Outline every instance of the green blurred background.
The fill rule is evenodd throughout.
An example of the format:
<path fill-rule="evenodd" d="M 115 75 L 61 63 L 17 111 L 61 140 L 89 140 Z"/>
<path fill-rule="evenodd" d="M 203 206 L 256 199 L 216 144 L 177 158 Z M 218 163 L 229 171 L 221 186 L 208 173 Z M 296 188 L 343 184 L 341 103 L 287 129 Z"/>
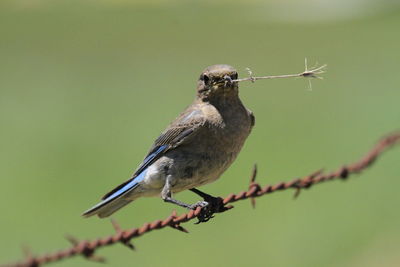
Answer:
<path fill-rule="evenodd" d="M 260 184 L 272 183 L 308 174 L 322 167 L 329 170 L 357 160 L 383 135 L 400 128 L 400 52 L 400 6 L 393 1 L 293 1 L 151 1 L 77 1 L 1 0 L 0 5 L 0 197 L 1 223 L 0 264 L 22 258 L 21 245 L 29 245 L 34 253 L 40 254 L 70 246 L 63 236 L 68 233 L 80 238 L 95 238 L 113 233 L 110 220 L 84 219 L 79 216 L 106 192 L 127 179 L 137 166 L 156 137 L 172 119 L 192 101 L 197 77 L 205 66 L 223 63 L 235 66 L 242 77 L 247 76 L 245 68 L 250 67 L 256 75 L 296 73 L 303 70 L 304 57 L 308 58 L 310 65 L 316 62 L 329 64 L 324 81 L 314 80 L 311 92 L 305 79 L 272 80 L 241 84 L 241 99 L 256 114 L 256 126 L 237 160 L 218 182 L 202 187 L 208 193 L 223 196 L 246 189 L 253 164 L 258 163 Z M 185 225 L 191 234 L 184 234 L 171 229 L 154 232 L 132 242 L 139 248 L 133 253 L 119 245 L 100 250 L 100 254 L 108 259 L 107 266 L 241 266 L 248 264 L 255 266 L 400 266 L 399 162 L 400 147 L 385 154 L 371 169 L 349 181 L 324 184 L 303 192 L 297 200 L 293 200 L 293 192 L 281 192 L 259 199 L 256 210 L 251 209 L 248 201 L 236 203 L 235 209 L 199 226 L 189 223 Z M 174 207 L 156 198 L 138 200 L 113 216 L 125 228 L 139 226 L 144 222 L 168 216 Z M 77 257 L 52 266 L 99 266 Z M 182 192 L 178 198 L 189 202 L 199 200 L 189 192 Z"/>

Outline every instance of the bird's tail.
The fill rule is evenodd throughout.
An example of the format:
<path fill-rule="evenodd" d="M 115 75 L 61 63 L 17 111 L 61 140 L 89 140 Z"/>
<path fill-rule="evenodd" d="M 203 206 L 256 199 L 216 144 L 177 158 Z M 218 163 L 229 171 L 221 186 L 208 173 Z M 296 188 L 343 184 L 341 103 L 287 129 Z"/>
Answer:
<path fill-rule="evenodd" d="M 98 215 L 98 217 L 103 218 L 110 216 L 112 214 L 118 210 L 131 202 L 133 200 L 129 200 L 122 198 L 118 198 L 107 203 L 103 203 L 106 201 L 103 201 L 99 203 L 90 209 L 86 211 L 82 214 L 84 217 L 89 217 L 94 215 Z"/>
<path fill-rule="evenodd" d="M 92 215 L 97 215 L 101 218 L 107 217 L 126 205 L 130 203 L 133 199 L 132 195 L 129 196 L 129 200 L 126 196 L 128 193 L 135 189 L 144 178 L 146 171 L 144 171 L 135 177 L 122 184 L 110 192 L 111 193 L 106 194 L 102 201 L 83 213 L 82 216 L 87 217 L 94 216 Z"/>

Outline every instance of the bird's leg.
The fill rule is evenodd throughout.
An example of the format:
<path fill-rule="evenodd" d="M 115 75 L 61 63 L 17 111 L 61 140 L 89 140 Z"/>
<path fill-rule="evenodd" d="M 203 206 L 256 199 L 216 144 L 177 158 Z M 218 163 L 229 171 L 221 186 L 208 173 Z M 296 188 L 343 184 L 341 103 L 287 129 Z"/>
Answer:
<path fill-rule="evenodd" d="M 205 201 L 209 200 L 216 199 L 216 198 L 210 195 L 195 188 L 193 188 L 189 190 L 191 191 L 203 198 Z"/>
<path fill-rule="evenodd" d="M 204 201 L 200 201 L 194 204 L 188 204 L 181 201 L 175 199 L 170 196 L 172 196 L 171 189 L 171 185 L 168 178 L 167 178 L 166 182 L 162 190 L 161 195 L 162 199 L 166 202 L 178 205 L 178 206 L 193 210 L 197 208 L 198 207 L 202 207 L 202 208 L 208 205 L 208 203 Z"/>

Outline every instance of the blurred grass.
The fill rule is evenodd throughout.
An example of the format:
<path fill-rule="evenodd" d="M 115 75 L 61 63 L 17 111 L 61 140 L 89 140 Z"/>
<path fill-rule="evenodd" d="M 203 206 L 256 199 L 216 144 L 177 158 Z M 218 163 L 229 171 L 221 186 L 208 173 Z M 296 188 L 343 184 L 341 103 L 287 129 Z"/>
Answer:
<path fill-rule="evenodd" d="M 221 196 L 247 188 L 252 164 L 258 162 L 260 183 L 271 183 L 307 174 L 321 167 L 332 168 L 357 159 L 383 134 L 399 128 L 399 43 L 400 9 L 395 8 L 351 19 L 314 23 L 264 21 L 260 14 L 274 11 L 255 1 L 249 9 L 239 3 L 230 5 L 192 4 L 156 5 L 98 5 L 93 2 L 61 1 L 49 3 L 17 1 L 26 5 L 17 6 L 4 1 L 0 10 L 0 176 L 1 244 L 0 262 L 4 263 L 21 257 L 20 244 L 28 244 L 37 254 L 68 246 L 62 235 L 69 233 L 84 239 L 107 235 L 113 231 L 108 220 L 82 219 L 80 213 L 95 203 L 102 194 L 128 178 L 159 133 L 193 99 L 196 80 L 202 69 L 211 64 L 224 63 L 234 65 L 244 77 L 249 66 L 257 75 L 295 73 L 302 70 L 304 58 L 330 65 L 324 81 L 313 81 L 313 91 L 307 91 L 308 82 L 302 79 L 262 81 L 241 84 L 242 101 L 256 114 L 256 126 L 237 161 L 218 182 L 202 187 L 205 191 Z M 353 180 L 322 185 L 304 193 L 294 202 L 290 193 L 277 193 L 259 200 L 257 210 L 252 210 L 249 203 L 237 203 L 233 211 L 217 217 L 210 223 L 199 226 L 187 225 L 189 236 L 167 229 L 133 241 L 138 247 L 138 254 L 116 246 L 99 251 L 110 260 L 108 265 L 171 266 L 191 261 L 191 266 L 224 265 L 240 266 L 250 263 L 256 266 L 371 266 L 396 266 L 400 260 L 397 252 L 400 248 L 400 216 L 396 210 L 400 199 L 397 189 L 400 184 L 398 159 L 400 154 L 399 149 L 388 152 L 373 168 Z M 124 228 L 167 216 L 173 208 L 155 198 L 139 200 L 114 216 Z M 53 266 L 88 266 L 93 264 L 77 258 Z M 188 202 L 197 199 L 185 191 L 177 197 Z"/>

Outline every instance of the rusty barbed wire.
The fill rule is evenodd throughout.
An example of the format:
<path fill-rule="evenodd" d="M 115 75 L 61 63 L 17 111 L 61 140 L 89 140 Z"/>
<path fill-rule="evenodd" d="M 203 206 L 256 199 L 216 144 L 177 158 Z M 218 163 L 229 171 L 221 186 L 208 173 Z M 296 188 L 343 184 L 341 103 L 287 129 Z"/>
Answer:
<path fill-rule="evenodd" d="M 184 232 L 188 232 L 181 224 L 197 218 L 201 217 L 204 211 L 199 206 L 196 210 L 192 210 L 179 216 L 174 210 L 171 215 L 164 219 L 142 224 L 141 227 L 122 230 L 116 222 L 112 221 L 116 233 L 102 238 L 98 238 L 91 241 L 85 240 L 80 241 L 74 237 L 68 235 L 67 239 L 72 243 L 72 247 L 62 250 L 38 256 L 34 256 L 31 251 L 25 250 L 26 259 L 20 262 L 9 264 L 1 265 L 1 267 L 37 267 L 54 262 L 80 255 L 89 260 L 103 262 L 105 259 L 94 254 L 99 248 L 119 243 L 132 249 L 135 247 L 130 243 L 133 238 L 139 237 L 154 230 L 162 229 L 168 227 Z M 400 141 L 400 131 L 384 138 L 379 142 L 362 158 L 358 161 L 349 165 L 345 165 L 330 173 L 325 174 L 320 170 L 302 178 L 298 178 L 288 182 L 281 182 L 274 185 L 267 185 L 263 187 L 255 181 L 257 173 L 257 169 L 255 165 L 250 180 L 249 190 L 235 194 L 231 194 L 224 198 L 218 198 L 221 204 L 209 207 L 209 213 L 221 213 L 234 207 L 227 204 L 241 200 L 250 199 L 254 208 L 255 206 L 255 198 L 278 191 L 290 189 L 296 189 L 294 197 L 297 197 L 302 189 L 308 189 L 314 185 L 324 182 L 339 179 L 347 179 L 349 175 L 358 173 L 370 166 L 381 154 L 385 150 L 393 146 Z"/>

